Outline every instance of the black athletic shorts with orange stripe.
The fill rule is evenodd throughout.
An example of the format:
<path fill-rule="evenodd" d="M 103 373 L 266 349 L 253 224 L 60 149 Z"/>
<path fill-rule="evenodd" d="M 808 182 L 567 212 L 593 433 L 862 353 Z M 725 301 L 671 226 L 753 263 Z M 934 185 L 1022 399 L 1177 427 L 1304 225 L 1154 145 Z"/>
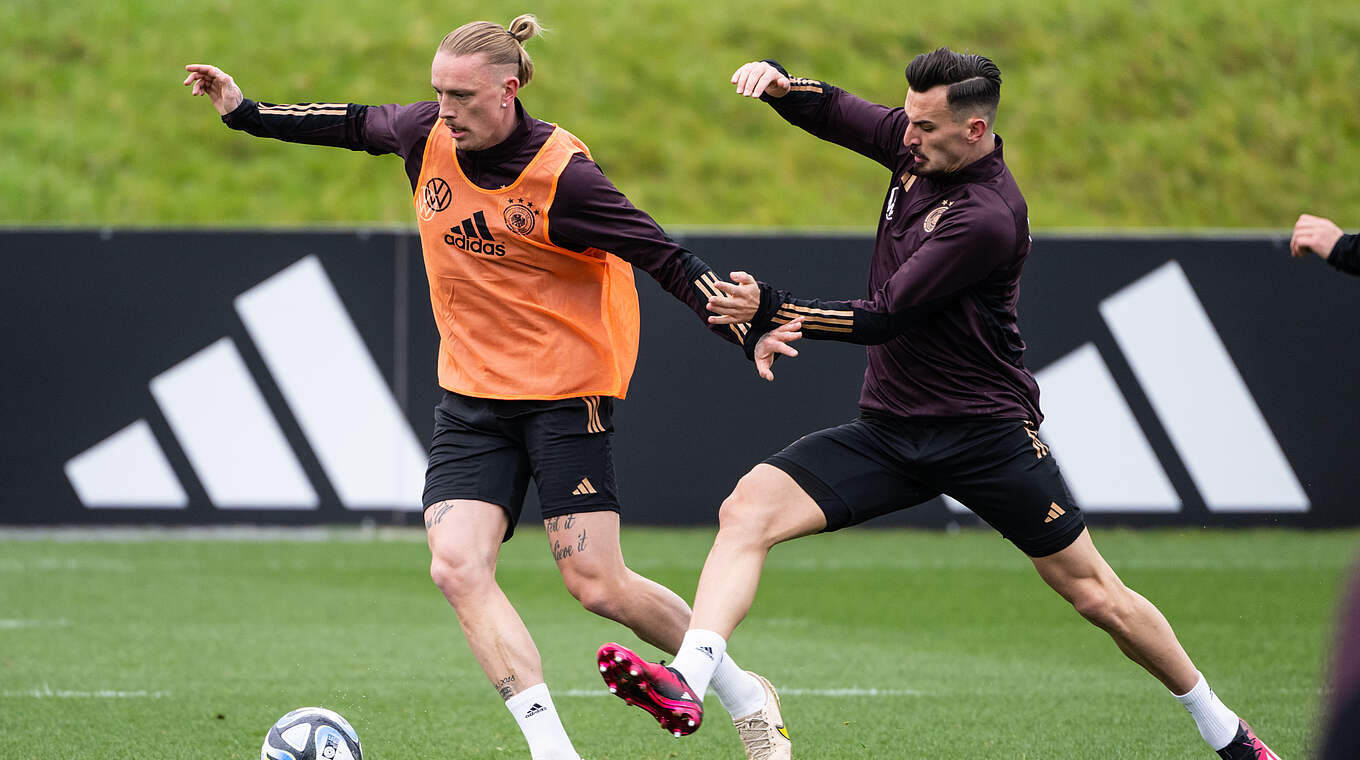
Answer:
<path fill-rule="evenodd" d="M 451 499 L 472 499 L 499 505 L 510 520 L 504 540 L 510 539 L 519 520 L 530 476 L 537 485 L 542 518 L 594 511 L 618 511 L 619 502 L 612 453 L 613 397 L 586 397 L 557 400 L 501 400 L 472 397 L 446 391 L 436 407 L 423 499 L 424 508 Z"/>
<path fill-rule="evenodd" d="M 1042 558 L 1069 546 L 1084 529 L 1084 517 L 1070 494 L 1056 463 L 1030 423 L 1017 420 L 918 420 L 866 412 L 852 422 L 805 436 L 764 461 L 788 473 L 821 508 L 827 519 L 826 531 L 832 531 L 917 505 L 944 493 L 961 502 L 1029 556 Z"/>

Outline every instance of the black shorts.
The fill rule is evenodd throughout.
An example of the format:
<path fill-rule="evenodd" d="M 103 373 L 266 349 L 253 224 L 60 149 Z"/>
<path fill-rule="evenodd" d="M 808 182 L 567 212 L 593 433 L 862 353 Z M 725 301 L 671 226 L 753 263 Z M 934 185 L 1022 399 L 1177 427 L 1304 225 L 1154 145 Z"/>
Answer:
<path fill-rule="evenodd" d="M 1084 529 L 1084 517 L 1069 492 L 1054 459 L 1029 423 L 1016 420 L 919 420 L 867 414 L 847 424 L 809 434 L 764 461 L 788 473 L 823 510 L 829 532 L 925 502 L 943 493 L 961 502 L 1029 556 L 1047 556 L 1069 546 Z"/>
<path fill-rule="evenodd" d="M 618 495 L 612 455 L 612 397 L 587 397 L 556 400 L 500 400 L 471 397 L 446 391 L 434 411 L 435 422 L 423 497 L 424 508 L 449 499 L 473 499 L 502 506 L 510 521 L 504 540 L 509 540 L 520 517 L 529 478 L 533 476 L 538 488 L 542 518 L 592 511 L 618 511 Z"/>

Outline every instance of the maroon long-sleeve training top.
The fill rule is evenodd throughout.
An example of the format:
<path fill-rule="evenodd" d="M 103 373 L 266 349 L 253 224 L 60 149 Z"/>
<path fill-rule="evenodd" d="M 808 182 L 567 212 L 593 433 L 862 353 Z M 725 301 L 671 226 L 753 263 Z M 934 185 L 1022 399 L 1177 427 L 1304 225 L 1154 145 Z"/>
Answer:
<path fill-rule="evenodd" d="M 999 136 L 992 153 L 952 174 L 930 177 L 911 174 L 912 156 L 902 141 L 909 122 L 903 109 L 874 104 L 823 82 L 795 77 L 792 90 L 782 98 L 763 97 L 784 119 L 820 138 L 856 151 L 891 170 L 872 254 L 867 298 L 848 300 L 805 298 L 762 284 L 763 309 L 752 325 L 751 336 L 801 315 L 805 337 L 867 344 L 868 361 L 859 404 L 864 411 L 907 417 L 942 418 L 1000 418 L 1041 422 L 1038 385 L 1021 360 L 1025 347 L 1016 322 L 1021 269 L 1030 249 L 1026 203 L 1004 160 Z"/>
<path fill-rule="evenodd" d="M 577 252 L 592 248 L 608 251 L 644 271 L 702 318 L 710 331 L 731 342 L 739 344 L 748 327 L 708 325 L 707 299 L 717 278 L 707 264 L 668 236 L 648 214 L 634 206 L 605 176 L 593 159 L 576 153 L 561 174 L 554 202 L 548 212 L 552 244 Z M 254 135 L 298 143 L 347 148 L 376 155 L 397 154 L 403 159 L 413 193 L 419 178 L 426 142 L 438 118 L 438 103 L 429 101 L 403 105 L 367 105 L 348 103 L 304 103 L 279 106 L 245 99 L 237 108 L 222 117 L 225 125 Z M 554 130 L 554 125 L 531 117 L 517 98 L 515 102 L 517 126 L 501 144 L 479 151 L 456 151 L 459 164 L 468 180 L 490 191 L 511 185 L 530 162 Z"/>

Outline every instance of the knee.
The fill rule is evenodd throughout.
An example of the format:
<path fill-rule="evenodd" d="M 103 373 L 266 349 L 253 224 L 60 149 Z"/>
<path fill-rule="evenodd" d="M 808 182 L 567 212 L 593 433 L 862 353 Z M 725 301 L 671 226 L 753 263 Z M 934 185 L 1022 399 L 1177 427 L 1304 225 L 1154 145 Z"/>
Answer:
<path fill-rule="evenodd" d="M 719 514 L 719 540 L 766 544 L 773 543 L 770 533 L 770 528 L 775 525 L 777 516 L 772 502 L 763 498 L 759 490 L 746 484 L 744 479 L 722 503 Z"/>
<path fill-rule="evenodd" d="M 1068 597 L 1075 610 L 1085 619 L 1106 631 L 1119 631 L 1126 628 L 1130 615 L 1131 607 L 1128 590 L 1117 580 L 1106 582 L 1094 580 L 1079 585 Z"/>
<path fill-rule="evenodd" d="M 482 563 L 466 558 L 436 554 L 432 559 L 430 570 L 431 579 L 450 602 L 472 594 L 478 594 L 494 582 L 494 571 Z"/>
<path fill-rule="evenodd" d="M 622 592 L 619 584 L 605 578 L 574 574 L 569 576 L 564 576 L 564 582 L 570 594 L 589 612 L 612 620 L 617 620 L 622 610 Z"/>

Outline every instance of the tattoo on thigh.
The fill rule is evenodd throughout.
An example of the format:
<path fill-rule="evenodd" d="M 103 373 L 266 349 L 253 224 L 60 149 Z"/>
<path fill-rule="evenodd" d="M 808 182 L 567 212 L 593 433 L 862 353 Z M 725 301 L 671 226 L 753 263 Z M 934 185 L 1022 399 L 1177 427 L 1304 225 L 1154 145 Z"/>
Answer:
<path fill-rule="evenodd" d="M 564 531 L 571 529 L 575 521 L 575 515 L 568 515 L 564 518 L 554 517 L 546 519 L 547 532 L 552 540 L 552 550 L 555 561 L 560 561 L 576 554 L 585 552 L 587 547 L 587 540 L 585 528 L 574 540 L 568 536 L 565 545 L 556 535 L 559 530 Z"/>
<path fill-rule="evenodd" d="M 555 561 L 560 561 L 573 555 L 573 549 L 570 544 L 563 546 L 560 541 L 553 541 L 553 553 Z"/>
<path fill-rule="evenodd" d="M 512 674 L 497 681 L 496 684 L 498 691 L 503 700 L 512 697 L 518 690 L 518 686 L 516 676 Z"/>
<path fill-rule="evenodd" d="M 575 521 L 575 515 L 567 515 L 564 521 L 559 515 L 546 519 L 546 528 L 549 533 L 555 533 L 560 529 L 567 530 L 571 528 Z"/>
<path fill-rule="evenodd" d="M 451 502 L 437 505 L 426 513 L 425 523 L 427 530 L 440 523 L 446 514 L 455 506 Z"/>

